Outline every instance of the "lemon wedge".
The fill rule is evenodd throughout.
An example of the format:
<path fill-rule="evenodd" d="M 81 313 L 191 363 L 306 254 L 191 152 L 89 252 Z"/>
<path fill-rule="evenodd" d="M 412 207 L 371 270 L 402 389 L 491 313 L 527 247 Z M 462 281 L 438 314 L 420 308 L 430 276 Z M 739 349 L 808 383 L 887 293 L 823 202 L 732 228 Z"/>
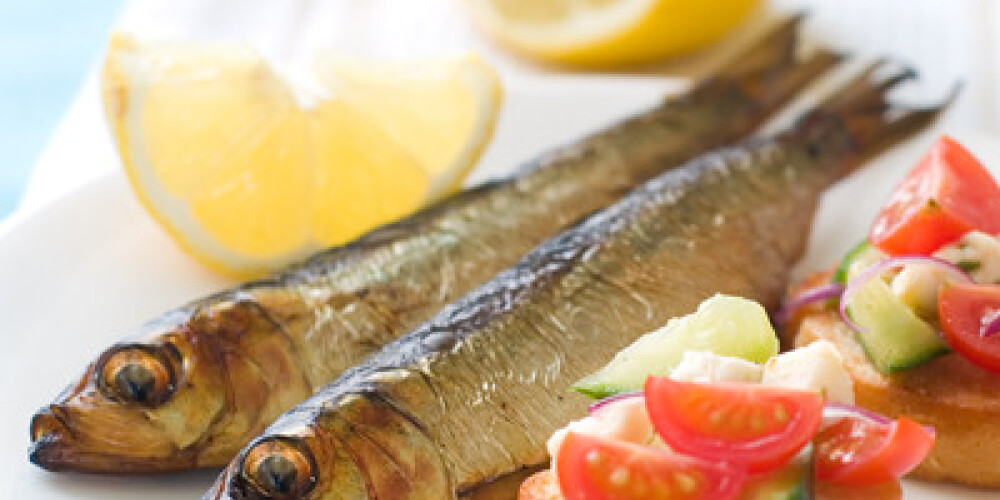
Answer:
<path fill-rule="evenodd" d="M 294 88 L 252 49 L 234 45 L 143 43 L 124 35 L 114 35 L 111 41 L 102 76 L 102 90 L 106 114 L 127 175 L 140 202 L 188 252 L 209 266 L 232 276 L 246 277 L 281 268 L 323 248 L 346 242 L 377 226 L 406 215 L 460 187 L 490 138 L 503 99 L 499 76 L 474 54 L 424 61 L 377 63 L 324 55 L 317 58 L 315 70 L 318 91 L 304 107 L 301 89 Z"/>
<path fill-rule="evenodd" d="M 751 13 L 760 0 L 465 0 L 474 21 L 501 44 L 517 52 L 547 62 L 588 67 L 617 66 L 652 62 L 699 48 L 719 38 Z"/>

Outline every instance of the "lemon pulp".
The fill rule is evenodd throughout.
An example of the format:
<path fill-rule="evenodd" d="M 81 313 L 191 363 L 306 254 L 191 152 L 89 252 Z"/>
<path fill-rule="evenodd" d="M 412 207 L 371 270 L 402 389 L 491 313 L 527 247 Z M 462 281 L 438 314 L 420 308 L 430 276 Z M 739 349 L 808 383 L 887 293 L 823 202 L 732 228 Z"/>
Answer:
<path fill-rule="evenodd" d="M 381 63 L 324 56 L 317 58 L 315 73 L 330 94 L 307 110 L 300 106 L 287 83 L 254 51 L 238 46 L 183 44 L 142 44 L 126 36 L 114 36 L 105 62 L 102 87 L 106 112 L 126 173 L 139 200 L 185 249 L 210 266 L 233 275 L 246 276 L 280 268 L 322 248 L 348 241 L 376 226 L 401 217 L 459 187 L 490 138 L 503 96 L 499 79 L 488 65 L 471 55 L 429 61 Z"/>

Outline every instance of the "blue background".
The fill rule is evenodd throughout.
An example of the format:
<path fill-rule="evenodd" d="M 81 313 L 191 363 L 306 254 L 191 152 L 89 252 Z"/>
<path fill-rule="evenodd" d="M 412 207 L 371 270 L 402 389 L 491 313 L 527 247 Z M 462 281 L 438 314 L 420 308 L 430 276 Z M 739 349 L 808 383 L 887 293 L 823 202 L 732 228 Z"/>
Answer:
<path fill-rule="evenodd" d="M 125 0 L 0 0 L 0 219 L 15 208 L 34 164 L 86 76 L 87 72 L 101 54 L 110 28 Z"/>

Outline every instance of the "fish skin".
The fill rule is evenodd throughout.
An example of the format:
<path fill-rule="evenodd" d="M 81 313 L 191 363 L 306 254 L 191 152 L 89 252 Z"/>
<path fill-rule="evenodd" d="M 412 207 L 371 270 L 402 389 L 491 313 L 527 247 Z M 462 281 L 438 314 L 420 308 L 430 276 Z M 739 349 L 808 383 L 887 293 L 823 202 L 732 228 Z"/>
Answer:
<path fill-rule="evenodd" d="M 490 480 L 546 460 L 545 440 L 557 429 L 585 412 L 589 400 L 568 392 L 571 383 L 599 368 L 638 336 L 696 308 L 705 299 L 717 292 L 748 297 L 772 309 L 778 305 L 791 267 L 803 251 L 815 208 L 823 190 L 874 154 L 928 125 L 942 108 L 911 110 L 892 108 L 884 101 L 887 90 L 901 80 L 896 73 L 883 82 L 872 77 L 884 66 L 878 63 L 786 132 L 711 153 L 649 181 L 618 202 L 536 248 L 516 264 L 343 375 L 281 418 L 235 459 L 204 499 L 401 500 L 450 498 Z M 260 485 L 278 469 L 252 465 L 250 459 L 294 459 L 305 465 L 282 477 L 277 489 Z M 265 449 L 277 440 L 288 445 L 273 452 Z"/>
<path fill-rule="evenodd" d="M 324 252 L 284 273 L 200 300 L 157 318 L 102 354 L 70 388 L 32 418 L 30 460 L 43 468 L 117 474 L 163 472 L 223 465 L 282 412 L 294 406 L 368 354 L 431 317 L 439 309 L 512 264 L 535 245 L 589 213 L 615 201 L 633 187 L 670 166 L 748 134 L 808 82 L 838 61 L 837 55 L 821 51 L 802 61 L 795 56 L 797 20 L 793 20 L 691 92 L 668 100 L 656 108 L 528 164 L 516 176 L 468 190 L 401 221 L 376 230 L 350 244 Z M 143 348 L 147 366 L 168 366 L 150 387 L 129 381 L 127 390 L 138 395 L 154 394 L 155 403 L 118 402 L 115 381 L 101 375 L 110 364 Z"/>

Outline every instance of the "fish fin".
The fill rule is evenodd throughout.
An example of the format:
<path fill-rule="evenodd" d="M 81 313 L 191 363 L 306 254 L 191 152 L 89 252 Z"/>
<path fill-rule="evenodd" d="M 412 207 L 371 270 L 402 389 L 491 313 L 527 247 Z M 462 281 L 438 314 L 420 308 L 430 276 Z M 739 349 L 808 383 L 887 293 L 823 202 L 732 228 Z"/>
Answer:
<path fill-rule="evenodd" d="M 875 154 L 893 145 L 912 133 L 923 129 L 933 123 L 943 111 L 952 105 L 959 95 L 963 86 L 962 82 L 955 82 L 946 96 L 938 104 L 929 106 L 897 109 L 895 114 L 886 124 L 881 137 L 877 139 L 880 143 L 877 147 L 872 148 Z"/>
<path fill-rule="evenodd" d="M 743 52 L 733 58 L 698 90 L 704 92 L 719 92 L 719 88 L 729 90 L 735 88 L 758 106 L 765 109 L 779 107 L 795 96 L 797 92 L 843 60 L 843 55 L 822 47 L 816 47 L 806 53 L 802 53 L 799 35 L 799 30 L 805 15 L 798 14 L 782 22 Z"/>
<path fill-rule="evenodd" d="M 812 151 L 822 152 L 831 148 L 846 148 L 860 160 L 850 163 L 847 173 L 866 159 L 873 157 L 930 125 L 957 97 L 962 85 L 956 84 L 945 98 L 938 104 L 920 107 L 908 106 L 891 102 L 888 94 L 900 84 L 916 78 L 918 73 L 912 68 L 881 59 L 867 66 L 863 71 L 812 111 L 803 116 L 788 135 L 804 141 Z"/>

